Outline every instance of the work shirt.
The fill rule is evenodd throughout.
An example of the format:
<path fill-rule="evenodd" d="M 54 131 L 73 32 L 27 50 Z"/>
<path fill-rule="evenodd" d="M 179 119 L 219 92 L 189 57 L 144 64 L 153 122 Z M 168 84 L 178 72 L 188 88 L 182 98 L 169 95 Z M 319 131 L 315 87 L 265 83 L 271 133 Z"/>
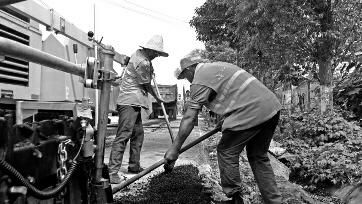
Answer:
<path fill-rule="evenodd" d="M 117 105 L 126 105 L 142 107 L 148 110 L 150 101 L 149 103 L 148 93 L 143 89 L 142 85 L 144 84 L 151 83 L 153 71 L 153 68 L 150 60 L 143 54 L 141 50 L 137 50 L 131 57 L 127 66 L 123 77 L 120 86 L 120 92 L 117 101 Z"/>
<path fill-rule="evenodd" d="M 270 119 L 281 109 L 281 105 L 275 95 L 258 80 L 244 70 L 232 64 L 221 62 L 216 62 L 212 63 L 201 63 L 197 66 L 191 88 L 191 99 L 189 102 L 189 108 L 201 110 L 202 106 L 205 106 L 214 112 L 225 117 L 222 130 L 226 129 L 235 131 L 240 130 L 244 130 L 258 125 Z"/>

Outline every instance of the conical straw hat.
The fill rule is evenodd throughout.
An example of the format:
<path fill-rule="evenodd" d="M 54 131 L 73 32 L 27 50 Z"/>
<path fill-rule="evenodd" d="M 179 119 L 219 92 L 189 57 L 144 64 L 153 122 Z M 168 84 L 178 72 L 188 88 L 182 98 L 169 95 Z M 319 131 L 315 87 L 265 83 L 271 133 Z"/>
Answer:
<path fill-rule="evenodd" d="M 160 35 L 154 35 L 146 44 L 142 45 L 140 45 L 140 47 L 150 49 L 159 52 L 161 56 L 167 57 L 170 55 L 164 51 L 163 46 L 163 37 Z"/>

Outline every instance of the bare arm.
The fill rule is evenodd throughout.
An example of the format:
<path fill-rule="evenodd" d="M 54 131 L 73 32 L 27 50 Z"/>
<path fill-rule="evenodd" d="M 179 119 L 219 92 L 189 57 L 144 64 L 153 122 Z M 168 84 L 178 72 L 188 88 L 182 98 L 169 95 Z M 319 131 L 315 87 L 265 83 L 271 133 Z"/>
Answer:
<path fill-rule="evenodd" d="M 165 155 L 165 159 L 169 162 L 173 162 L 177 159 L 179 155 L 179 151 L 187 138 L 190 134 L 194 127 L 194 118 L 196 118 L 198 114 L 199 110 L 197 109 L 188 108 L 185 113 L 181 121 L 178 134 L 174 142 L 166 153 Z"/>
<path fill-rule="evenodd" d="M 154 89 L 153 88 L 151 84 L 152 83 L 145 83 L 147 84 L 142 84 L 143 89 L 147 92 L 151 94 L 156 100 L 159 104 L 161 102 L 165 103 L 165 101 L 159 97 L 158 96 Z"/>
<path fill-rule="evenodd" d="M 171 146 L 166 153 L 164 157 L 166 161 L 166 163 L 164 167 L 166 171 L 172 171 L 173 165 L 177 159 L 179 155 L 179 151 L 187 138 L 190 134 L 193 129 L 194 125 L 194 120 L 197 116 L 199 112 L 202 108 L 203 104 L 207 103 L 210 99 L 214 98 L 215 94 L 212 89 L 201 85 L 191 85 L 191 99 L 188 103 L 188 108 L 187 108 L 180 125 L 178 135 L 174 142 Z"/>

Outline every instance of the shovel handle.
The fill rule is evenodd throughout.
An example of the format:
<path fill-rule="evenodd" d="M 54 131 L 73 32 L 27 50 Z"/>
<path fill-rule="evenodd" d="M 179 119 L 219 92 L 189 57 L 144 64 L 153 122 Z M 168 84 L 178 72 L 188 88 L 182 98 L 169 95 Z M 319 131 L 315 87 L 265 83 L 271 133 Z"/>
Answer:
<path fill-rule="evenodd" d="M 174 137 L 171 127 L 170 122 L 169 122 L 167 113 L 165 109 L 164 103 L 162 102 L 160 103 L 165 119 L 168 129 L 171 139 L 172 143 L 174 142 Z M 161 98 L 160 92 L 155 78 L 155 75 L 153 75 L 153 80 L 156 90 L 158 97 Z"/>
<path fill-rule="evenodd" d="M 174 142 L 174 137 L 171 127 L 170 123 L 168 119 L 168 116 L 165 109 L 163 102 L 161 102 L 161 107 L 163 111 L 165 118 L 165 119 L 168 129 L 171 139 L 172 143 Z"/>

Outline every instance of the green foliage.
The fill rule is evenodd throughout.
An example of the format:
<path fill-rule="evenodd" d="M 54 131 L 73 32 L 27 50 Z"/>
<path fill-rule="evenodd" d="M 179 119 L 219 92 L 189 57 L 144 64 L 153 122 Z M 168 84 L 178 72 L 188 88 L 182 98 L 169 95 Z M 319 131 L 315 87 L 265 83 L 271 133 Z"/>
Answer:
<path fill-rule="evenodd" d="M 308 148 L 308 145 L 304 145 L 298 144 L 299 157 L 298 161 L 291 166 L 293 178 L 306 186 L 308 190 L 315 190 L 321 187 L 329 187 L 335 185 L 339 186 L 343 184 L 350 184 L 358 181 L 361 177 L 361 170 L 362 172 L 361 162 L 358 162 L 361 155 L 356 151 L 361 151 L 361 147 L 362 143 L 360 139 L 358 140 L 352 140 L 345 143 L 341 142 L 333 143 L 328 143 L 318 147 Z M 296 148 L 295 144 L 291 147 Z"/>
<path fill-rule="evenodd" d="M 195 28 L 199 40 L 206 42 L 213 42 L 220 43 L 225 42 L 238 53 L 239 65 L 248 70 L 254 70 L 254 74 L 260 79 L 266 76 L 271 78 L 275 77 L 274 70 L 279 70 L 285 65 L 290 66 L 296 64 L 319 73 L 322 84 L 327 84 L 331 72 L 339 63 L 355 61 L 356 57 L 355 53 L 361 50 L 360 43 L 362 39 L 361 31 L 362 27 L 362 22 L 360 17 L 362 13 L 362 2 L 353 0 L 342 0 L 338 1 L 322 0 L 318 1 L 310 0 L 302 1 L 294 0 L 208 0 L 196 10 L 196 14 L 190 22 L 191 26 Z"/>
<path fill-rule="evenodd" d="M 284 144 L 289 152 L 298 155 L 297 158 L 287 165 L 291 166 L 292 174 L 292 179 L 304 185 L 307 189 L 312 191 L 323 187 L 327 187 L 335 185 L 339 186 L 343 184 L 356 182 L 362 177 L 362 135 L 360 135 L 360 128 L 342 118 L 340 114 L 319 115 L 314 113 L 294 115 L 290 121 L 294 129 L 291 135 L 285 140 Z"/>
<path fill-rule="evenodd" d="M 233 64 L 237 64 L 237 54 L 235 50 L 231 48 L 230 47 L 228 43 L 224 42 L 220 43 L 208 42 L 204 44 L 206 49 L 204 57 L 211 60 L 216 61 L 221 61 L 228 62 Z"/>
<path fill-rule="evenodd" d="M 309 141 L 315 143 L 314 145 L 323 145 L 326 143 L 337 141 L 343 141 L 347 139 L 347 135 L 353 135 L 353 129 L 352 125 L 347 122 L 343 117 L 338 117 L 333 114 L 324 115 L 314 114 L 304 114 L 302 121 L 300 121 L 300 127 L 298 130 L 298 134 L 297 136 L 305 139 L 309 138 Z"/>
<path fill-rule="evenodd" d="M 228 42 L 231 48 L 234 48 L 238 46 L 238 42 L 236 30 L 236 26 L 233 21 L 235 15 L 235 11 L 227 2 L 229 1 L 211 0 L 207 0 L 204 4 L 195 10 L 195 14 L 196 14 L 190 22 L 190 25 L 196 29 L 197 35 L 198 40 L 205 42 L 210 42 L 212 41 L 217 43 L 224 42 Z"/>
<path fill-rule="evenodd" d="M 208 42 L 206 43 L 205 44 L 205 50 L 196 49 L 192 51 L 187 55 L 192 56 L 200 56 L 206 59 L 208 59 L 212 61 L 219 61 L 228 62 L 233 64 L 237 64 L 237 55 L 235 51 L 231 48 L 230 48 L 228 43 L 224 42 L 219 43 L 213 42 Z"/>
<path fill-rule="evenodd" d="M 348 111 L 352 111 L 355 116 L 348 116 L 349 119 L 353 119 L 362 120 L 362 71 L 360 63 L 352 63 L 349 65 L 341 67 L 343 71 L 348 73 L 346 74 L 342 74 L 341 78 L 334 89 L 334 102 L 345 110 Z M 349 70 L 354 67 L 353 71 Z"/>
<path fill-rule="evenodd" d="M 273 78 L 280 82 L 286 86 L 291 84 L 295 86 L 298 86 L 301 82 L 306 80 L 307 78 L 302 75 L 304 75 L 309 74 L 307 70 L 300 66 L 290 66 L 284 65 L 286 66 L 282 66 L 282 68 L 276 72 L 276 76 L 277 77 Z M 287 88 L 290 89 L 290 88 L 291 87 Z"/>

